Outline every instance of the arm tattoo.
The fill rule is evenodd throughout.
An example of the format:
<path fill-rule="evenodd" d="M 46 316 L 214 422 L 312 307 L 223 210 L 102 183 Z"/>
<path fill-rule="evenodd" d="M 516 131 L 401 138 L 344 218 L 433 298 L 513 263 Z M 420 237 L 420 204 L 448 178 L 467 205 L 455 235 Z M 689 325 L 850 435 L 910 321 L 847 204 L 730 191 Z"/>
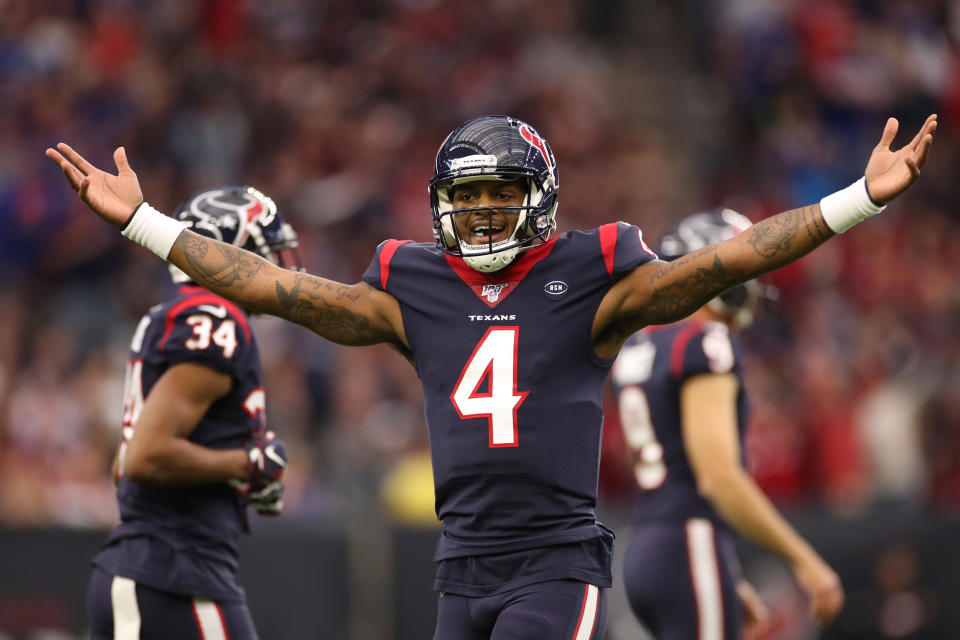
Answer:
<path fill-rule="evenodd" d="M 277 297 L 284 316 L 317 332 L 332 339 L 346 340 L 370 336 L 370 320 L 365 316 L 351 311 L 347 305 L 357 303 L 360 297 L 360 293 L 352 293 L 349 287 L 323 281 L 307 274 L 298 274 L 295 278 L 295 283 L 289 291 L 276 281 Z"/>
<path fill-rule="evenodd" d="M 834 235 L 824 222 L 815 205 L 805 207 L 784 212 L 760 222 L 744 232 L 744 239 L 755 255 L 751 257 L 749 251 L 743 252 L 725 250 L 721 260 L 719 245 L 710 245 L 663 266 L 651 275 L 649 282 L 653 289 L 647 311 L 649 319 L 656 323 L 671 322 L 684 317 L 697 310 L 714 297 L 734 286 L 790 263 L 805 255 Z M 658 282 L 679 271 L 691 271 L 688 276 L 668 278 L 669 283 L 658 286 Z M 709 267 L 700 266 L 690 269 L 692 262 L 704 263 L 712 254 L 712 263 Z"/>
<path fill-rule="evenodd" d="M 783 256 L 789 259 L 797 259 L 798 255 L 782 256 L 790 252 L 802 228 L 806 230 L 808 239 L 813 243 L 804 253 L 825 241 L 832 235 L 827 228 L 821 216 L 817 216 L 812 205 L 799 209 L 790 210 L 765 220 L 755 225 L 750 229 L 747 241 L 753 248 L 756 254 L 767 259 Z"/>
<path fill-rule="evenodd" d="M 725 268 L 714 246 L 710 246 L 672 262 L 652 275 L 650 280 L 651 284 L 661 279 L 678 268 L 703 255 L 714 253 L 712 265 L 708 268 L 697 267 L 695 273 L 666 285 L 654 288 L 647 310 L 648 315 L 659 323 L 672 321 L 685 317 L 702 306 L 710 299 L 738 282 Z"/>
<path fill-rule="evenodd" d="M 246 288 L 260 270 L 262 266 L 258 258 L 229 245 L 218 243 L 196 234 L 181 234 L 176 243 L 182 249 L 187 262 L 192 269 L 191 276 L 199 284 L 207 288 L 218 289 L 226 289 L 233 288 L 239 290 Z M 211 245 L 217 250 L 213 253 L 209 252 Z"/>

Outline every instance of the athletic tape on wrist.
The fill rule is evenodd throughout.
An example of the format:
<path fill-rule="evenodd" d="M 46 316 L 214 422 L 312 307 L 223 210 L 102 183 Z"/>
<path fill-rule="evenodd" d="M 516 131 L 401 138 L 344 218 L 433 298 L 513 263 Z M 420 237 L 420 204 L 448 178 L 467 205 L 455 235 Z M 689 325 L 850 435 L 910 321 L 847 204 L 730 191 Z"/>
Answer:
<path fill-rule="evenodd" d="M 826 223 L 835 233 L 840 234 L 856 224 L 884 210 L 887 205 L 879 205 L 873 201 L 867 189 L 865 178 L 861 178 L 846 188 L 824 197 L 820 202 L 821 212 Z"/>
<path fill-rule="evenodd" d="M 169 217 L 144 202 L 137 209 L 122 231 L 122 235 L 145 247 L 163 259 L 167 259 L 177 238 L 186 227 L 184 223 Z"/>

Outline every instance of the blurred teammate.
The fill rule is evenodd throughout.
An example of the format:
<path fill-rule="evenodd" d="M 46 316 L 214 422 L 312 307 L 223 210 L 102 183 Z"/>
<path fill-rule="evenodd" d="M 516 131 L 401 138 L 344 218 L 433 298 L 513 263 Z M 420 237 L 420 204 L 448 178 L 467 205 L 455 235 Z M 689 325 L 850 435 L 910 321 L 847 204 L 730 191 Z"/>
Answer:
<path fill-rule="evenodd" d="M 610 366 L 624 341 L 642 327 L 681 319 L 724 290 L 793 261 L 857 221 L 882 209 L 870 200 L 863 180 L 813 205 L 780 214 L 756 225 L 751 231 L 671 263 L 660 262 L 644 243 L 638 227 L 615 222 L 591 231 L 550 235 L 556 226 L 558 175 L 555 159 L 545 140 L 528 124 L 507 116 L 484 116 L 458 126 L 439 147 L 430 191 L 435 243 L 383 241 L 362 281 L 348 286 L 308 274 L 287 272 L 256 256 L 193 233 L 146 204 L 122 148 L 114 152 L 119 176 L 101 172 L 64 143 L 46 152 L 61 168 L 70 184 L 96 213 L 209 289 L 259 311 L 284 317 L 346 346 L 390 343 L 414 365 L 423 385 L 438 515 L 444 526 L 436 551 L 438 604 L 437 639 L 597 639 L 603 636 L 606 612 L 605 588 L 610 586 L 612 534 L 595 517 L 602 416 L 601 391 Z M 870 196 L 884 203 L 913 183 L 928 153 L 937 120 L 932 115 L 910 144 L 894 153 L 889 148 L 898 126 L 890 119 L 865 171 Z"/>
<path fill-rule="evenodd" d="M 843 603 L 843 592 L 837 575 L 779 514 L 743 467 L 743 438 L 748 416 L 748 404 L 744 388 L 741 346 L 732 332 L 749 324 L 760 286 L 753 280 L 722 293 L 681 323 L 644 329 L 626 342 L 612 370 L 625 439 L 633 455 L 635 478 L 641 492 L 635 507 L 634 532 L 625 556 L 624 581 L 632 610 L 658 640 L 739 639 L 744 626 L 750 631 L 762 631 L 767 614 L 754 591 L 741 575 L 730 527 L 769 548 L 790 562 L 799 582 L 809 596 L 814 614 L 822 623 L 832 620 Z M 723 209 L 686 216 L 662 241 L 657 254 L 670 262 L 748 230 L 751 222 L 730 209 Z"/>
<path fill-rule="evenodd" d="M 267 430 L 259 352 L 244 309 L 196 285 L 184 272 L 170 265 L 172 279 L 180 285 L 172 298 L 151 308 L 141 320 L 132 339 L 125 384 L 122 439 L 114 465 L 121 519 L 96 557 L 87 599 L 93 640 L 246 639 L 258 638 L 238 578 L 237 537 L 247 529 L 246 505 L 262 514 L 275 515 L 281 512 L 286 453 L 283 443 Z M 174 216 L 198 234 L 252 251 L 281 266 L 300 267 L 295 260 L 296 235 L 268 197 L 249 187 L 227 186 L 198 193 L 179 205 Z"/>

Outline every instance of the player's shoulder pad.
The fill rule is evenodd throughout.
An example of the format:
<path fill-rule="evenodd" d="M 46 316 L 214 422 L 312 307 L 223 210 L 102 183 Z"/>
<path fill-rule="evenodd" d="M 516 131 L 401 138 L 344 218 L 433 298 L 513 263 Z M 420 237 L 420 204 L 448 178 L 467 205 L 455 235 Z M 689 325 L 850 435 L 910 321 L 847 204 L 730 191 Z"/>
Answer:
<path fill-rule="evenodd" d="M 252 342 L 252 333 L 246 313 L 236 304 L 210 292 L 206 292 L 187 296 L 169 306 L 164 315 L 164 325 L 163 334 L 157 347 L 162 350 L 170 344 L 172 336 L 178 336 L 182 333 L 193 336 L 191 344 L 196 348 L 201 348 L 210 341 L 205 337 L 209 333 L 212 337 L 221 331 L 223 341 L 228 342 L 236 341 L 244 345 Z"/>
<path fill-rule="evenodd" d="M 412 243 L 412 240 L 405 240 L 389 239 L 380 243 L 377 248 L 373 260 L 364 275 L 363 280 L 378 289 L 386 291 L 390 275 L 391 265 L 397 250 L 403 245 Z"/>
<path fill-rule="evenodd" d="M 611 278 L 619 277 L 645 263 L 659 258 L 644 241 L 642 232 L 639 227 L 622 221 L 603 225 L 597 229 L 601 251 L 606 269 Z"/>
<path fill-rule="evenodd" d="M 671 374 L 678 379 L 682 379 L 703 373 L 728 373 L 734 370 L 737 360 L 728 326 L 717 322 L 690 322 L 685 324 L 675 335 L 671 352 Z"/>

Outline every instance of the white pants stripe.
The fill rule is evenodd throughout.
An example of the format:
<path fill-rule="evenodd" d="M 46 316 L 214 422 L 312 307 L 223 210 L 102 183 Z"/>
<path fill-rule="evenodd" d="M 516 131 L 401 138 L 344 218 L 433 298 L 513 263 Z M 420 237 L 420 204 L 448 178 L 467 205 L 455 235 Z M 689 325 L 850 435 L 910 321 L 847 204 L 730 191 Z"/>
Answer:
<path fill-rule="evenodd" d="M 696 603 L 698 623 L 698 640 L 724 640 L 724 619 L 722 593 L 713 525 L 708 519 L 696 518 L 686 521 L 686 541 L 692 582 Z"/>
<path fill-rule="evenodd" d="M 584 601 L 579 620 L 572 640 L 591 640 L 596 622 L 598 599 L 599 592 L 597 587 L 593 585 L 587 584 L 585 590 Z"/>
<path fill-rule="evenodd" d="M 114 640 L 139 640 L 140 634 L 141 620 L 136 595 L 136 582 L 126 577 L 114 576 L 111 585 L 111 600 L 113 613 L 114 635 Z"/>
<path fill-rule="evenodd" d="M 202 640 L 228 640 L 229 637 L 218 605 L 210 600 L 194 598 L 192 602 L 193 609 Z"/>

